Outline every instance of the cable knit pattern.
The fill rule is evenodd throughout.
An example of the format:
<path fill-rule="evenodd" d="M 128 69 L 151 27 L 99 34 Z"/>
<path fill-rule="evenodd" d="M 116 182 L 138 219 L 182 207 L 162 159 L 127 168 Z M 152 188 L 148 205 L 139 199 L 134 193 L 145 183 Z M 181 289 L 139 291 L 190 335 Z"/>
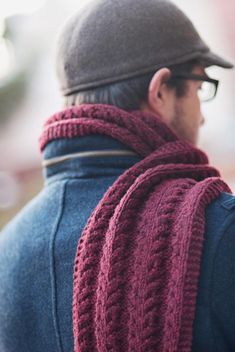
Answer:
<path fill-rule="evenodd" d="M 104 134 L 117 139 L 139 154 L 144 159 L 121 175 L 103 197 L 89 219 L 78 245 L 74 270 L 73 320 L 75 352 L 191 352 L 193 324 L 205 224 L 205 207 L 223 191 L 230 192 L 228 186 L 220 179 L 218 171 L 208 165 L 208 159 L 203 152 L 178 139 L 176 135 L 159 119 L 155 115 L 138 112 L 128 113 L 111 106 L 99 105 L 83 105 L 70 108 L 53 116 L 47 122 L 40 140 L 41 150 L 50 141 L 57 138 L 70 138 L 93 134 Z"/>

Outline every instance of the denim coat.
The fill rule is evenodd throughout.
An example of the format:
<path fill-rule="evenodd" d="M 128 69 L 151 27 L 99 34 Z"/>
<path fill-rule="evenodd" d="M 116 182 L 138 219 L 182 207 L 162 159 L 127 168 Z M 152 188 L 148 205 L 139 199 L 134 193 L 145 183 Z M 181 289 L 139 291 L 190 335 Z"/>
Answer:
<path fill-rule="evenodd" d="M 49 166 L 44 169 L 45 184 L 43 190 L 0 232 L 0 352 L 73 352 L 72 312 L 73 267 L 77 244 L 83 229 L 91 213 L 105 192 L 124 171 L 140 160 L 139 156 L 86 156 L 82 155 Z M 224 193 L 206 209 L 206 226 L 204 247 L 197 301 L 192 352 L 220 352 L 235 351 L 235 197 Z M 99 136 L 89 136 L 80 138 L 57 140 L 49 143 L 44 152 L 45 159 L 81 152 L 104 150 L 127 150 L 125 146 L 109 137 Z"/>

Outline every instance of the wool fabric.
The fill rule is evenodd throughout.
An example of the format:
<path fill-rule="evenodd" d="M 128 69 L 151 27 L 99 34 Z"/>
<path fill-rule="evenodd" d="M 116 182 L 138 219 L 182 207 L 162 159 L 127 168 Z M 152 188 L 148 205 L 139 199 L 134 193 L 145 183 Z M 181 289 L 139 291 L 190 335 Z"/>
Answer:
<path fill-rule="evenodd" d="M 78 244 L 74 267 L 73 321 L 75 352 L 148 352 L 187 352 L 191 351 L 194 316 L 205 226 L 205 208 L 223 191 L 230 192 L 229 188 L 221 179 L 217 170 L 209 166 L 207 156 L 200 150 L 179 139 L 157 116 L 149 113 L 134 112 L 128 113 L 112 106 L 100 105 L 83 105 L 79 107 L 73 107 L 54 115 L 47 122 L 40 140 L 41 150 L 52 140 L 58 138 L 74 138 L 91 134 L 104 134 L 120 140 L 144 159 L 129 169 L 108 189 L 89 219 Z"/>

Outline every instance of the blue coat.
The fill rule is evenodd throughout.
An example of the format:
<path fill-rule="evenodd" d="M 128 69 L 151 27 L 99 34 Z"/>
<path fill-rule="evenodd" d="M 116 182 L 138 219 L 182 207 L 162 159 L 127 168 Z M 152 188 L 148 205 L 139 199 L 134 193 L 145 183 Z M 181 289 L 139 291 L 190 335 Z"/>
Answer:
<path fill-rule="evenodd" d="M 114 157 L 79 157 L 56 164 L 44 170 L 45 186 L 39 195 L 28 204 L 0 234 L 0 352 L 73 352 L 72 309 L 73 264 L 78 240 L 89 216 L 109 186 L 128 168 L 140 160 L 138 156 L 116 156 Z M 235 351 L 235 197 L 224 193 L 206 209 L 206 222 L 205 241 L 194 325 L 193 352 L 217 352 Z M 43 155 L 46 159 L 70 153 L 95 150 L 113 149 L 118 150 L 127 149 L 122 144 L 108 137 L 100 136 L 90 136 L 68 140 L 59 140 L 49 143 Z"/>

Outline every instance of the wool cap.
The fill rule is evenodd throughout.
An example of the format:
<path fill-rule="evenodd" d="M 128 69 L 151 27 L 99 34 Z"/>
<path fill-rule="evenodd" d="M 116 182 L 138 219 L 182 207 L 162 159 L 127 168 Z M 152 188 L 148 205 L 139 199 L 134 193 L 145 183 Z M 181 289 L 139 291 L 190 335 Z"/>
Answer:
<path fill-rule="evenodd" d="M 233 68 L 232 64 L 212 52 L 199 35 L 189 18 L 173 3 L 167 0 L 94 0 L 86 2 L 65 24 L 58 38 L 56 59 L 57 73 L 62 93 L 65 96 L 81 91 L 99 87 L 103 85 L 112 83 L 142 75 L 164 67 L 186 62 L 192 59 L 200 59 L 205 66 L 217 65 L 226 68 Z"/>

